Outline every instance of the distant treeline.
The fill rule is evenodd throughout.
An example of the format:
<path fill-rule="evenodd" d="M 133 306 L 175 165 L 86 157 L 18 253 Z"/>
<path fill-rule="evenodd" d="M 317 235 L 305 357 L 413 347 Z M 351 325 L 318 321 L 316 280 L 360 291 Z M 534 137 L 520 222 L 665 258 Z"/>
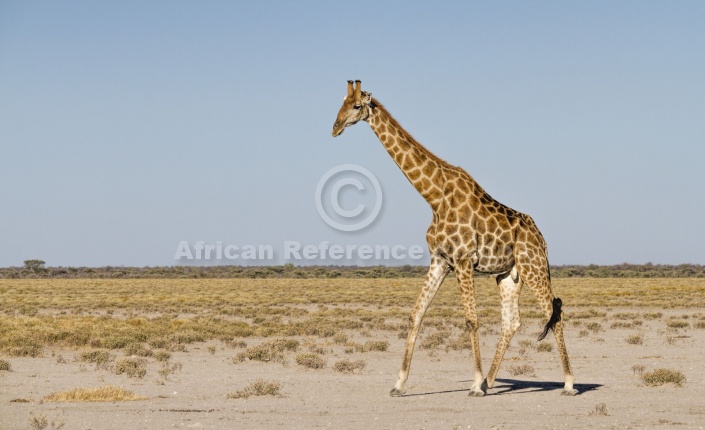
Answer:
<path fill-rule="evenodd" d="M 64 278 L 68 279 L 83 278 L 124 278 L 128 279 L 141 278 L 423 278 L 427 271 L 427 266 L 296 266 L 289 264 L 278 266 L 186 266 L 151 267 L 44 267 L 44 262 L 40 260 L 28 260 L 23 267 L 0 268 L 0 278 L 10 279 L 27 278 Z M 609 266 L 589 265 L 585 266 L 577 265 L 551 266 L 551 275 L 555 278 L 583 277 L 602 278 L 674 278 L 705 277 L 705 266 L 692 264 L 670 265 L 651 264 L 637 265 L 627 263 Z"/>

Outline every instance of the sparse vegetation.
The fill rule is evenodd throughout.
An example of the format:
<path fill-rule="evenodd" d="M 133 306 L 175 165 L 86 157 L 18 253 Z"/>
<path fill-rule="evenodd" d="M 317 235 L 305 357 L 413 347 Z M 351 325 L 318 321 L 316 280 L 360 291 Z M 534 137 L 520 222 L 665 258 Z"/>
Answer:
<path fill-rule="evenodd" d="M 3 359 L 0 359 L 0 371 L 11 371 L 11 364 L 7 361 Z"/>
<path fill-rule="evenodd" d="M 282 372 L 304 373 L 330 377 L 365 373 L 369 366 L 393 346 L 395 362 L 405 341 L 396 339 L 397 333 L 407 334 L 409 313 L 418 295 L 421 279 L 270 279 L 172 279 L 128 280 L 0 279 L 0 350 L 3 358 L 13 361 L 14 370 L 28 360 L 13 360 L 14 355 L 28 357 L 51 353 L 59 363 L 62 353 L 71 364 L 60 367 L 63 372 L 81 367 L 82 376 L 101 380 L 116 377 L 103 372 L 92 376 L 93 363 L 129 377 L 146 379 L 135 384 L 169 384 L 168 379 L 179 379 L 180 362 L 190 356 L 217 361 L 226 349 L 236 365 L 231 365 L 235 376 L 275 370 L 265 363 L 285 363 Z M 573 278 L 569 282 L 558 278 L 553 281 L 565 305 L 566 334 L 583 347 L 596 346 L 603 358 L 609 356 L 608 348 L 635 348 L 634 362 L 653 363 L 651 348 L 666 348 L 663 342 L 679 342 L 679 350 L 693 347 L 686 335 L 701 336 L 702 332 L 687 332 L 688 328 L 705 329 L 705 313 L 694 313 L 705 305 L 702 294 L 705 280 L 633 279 L 610 280 Z M 457 287 L 440 289 L 424 321 L 416 348 L 425 350 L 419 360 L 443 361 L 443 349 L 451 357 L 469 357 L 469 353 L 450 352 L 470 349 L 470 342 Z M 508 350 L 503 367 L 508 375 L 535 378 L 537 372 L 532 365 L 556 366 L 555 342 L 536 342 L 534 332 L 545 322 L 532 294 L 522 294 L 520 305 L 525 324 Z M 493 349 L 501 320 L 495 280 L 478 276 L 476 295 L 483 347 Z M 254 384 L 229 394 L 232 399 L 258 395 L 279 395 L 281 384 L 273 389 Z M 643 367 L 626 365 L 625 374 L 633 383 L 650 369 Z M 626 345 L 633 338 L 649 343 L 649 348 Z M 643 385 L 655 385 L 660 378 L 645 379 Z M 230 389 L 235 390 L 251 382 L 245 380 Z M 685 383 L 677 378 L 669 381 L 676 385 Z M 592 409 L 588 403 L 583 410 L 583 415 Z M 24 394 L 32 403 L 40 400 Z M 0 379 L 18 376 L 4 374 Z M 601 415 L 597 408 L 590 414 Z"/>
<path fill-rule="evenodd" d="M 43 400 L 51 402 L 103 402 L 122 401 L 141 400 L 145 398 L 136 395 L 131 391 L 115 386 L 106 385 L 106 386 L 95 388 L 76 388 L 69 391 L 53 393 L 45 397 Z"/>
<path fill-rule="evenodd" d="M 312 369 L 320 369 L 326 367 L 326 361 L 319 355 L 315 353 L 301 353 L 296 355 L 295 359 L 296 363 L 304 367 Z"/>
<path fill-rule="evenodd" d="M 586 329 L 590 330 L 591 331 L 595 334 L 599 333 L 600 331 L 604 331 L 604 330 L 601 324 L 596 322 L 591 322 L 585 325 Z"/>
<path fill-rule="evenodd" d="M 337 332 L 333 337 L 333 339 L 334 343 L 342 345 L 348 342 L 348 335 L 343 332 Z"/>
<path fill-rule="evenodd" d="M 166 351 L 156 351 L 153 356 L 156 360 L 160 362 L 164 362 L 168 361 L 171 357 L 170 353 Z"/>
<path fill-rule="evenodd" d="M 141 379 L 146 375 L 147 371 L 146 366 L 147 360 L 143 358 L 129 358 L 126 357 L 118 359 L 115 363 L 114 367 L 113 372 L 118 375 L 124 374 L 131 378 L 136 378 Z"/>
<path fill-rule="evenodd" d="M 445 344 L 450 336 L 450 333 L 446 331 L 437 331 L 429 335 L 424 338 L 419 345 L 420 349 L 436 349 L 440 347 Z"/>
<path fill-rule="evenodd" d="M 390 345 L 388 341 L 366 341 L 362 348 L 362 352 L 373 351 L 387 351 L 387 350 L 389 346 Z"/>
<path fill-rule="evenodd" d="M 162 363 L 162 367 L 158 372 L 162 379 L 166 380 L 173 373 L 182 369 L 182 363 L 171 363 L 166 361 Z"/>
<path fill-rule="evenodd" d="M 553 344 L 548 342 L 541 342 L 536 345 L 537 352 L 552 352 L 553 350 Z"/>
<path fill-rule="evenodd" d="M 281 362 L 284 358 L 283 351 L 296 351 L 299 346 L 299 342 L 294 339 L 278 339 L 278 340 L 267 342 L 257 346 L 249 348 L 237 355 L 233 360 L 235 362 L 243 362 L 247 360 L 267 362 Z"/>
<path fill-rule="evenodd" d="M 334 371 L 341 373 L 352 373 L 363 370 L 367 363 L 363 360 L 358 360 L 352 361 L 347 359 L 343 359 L 335 363 L 333 367 Z"/>
<path fill-rule="evenodd" d="M 226 398 L 233 399 L 238 399 L 242 398 L 246 399 L 252 396 L 279 396 L 282 386 L 281 382 L 262 380 L 264 379 L 259 379 L 242 389 L 228 394 Z"/>
<path fill-rule="evenodd" d="M 644 365 L 640 364 L 636 364 L 631 367 L 631 369 L 635 374 L 642 375 L 644 372 L 646 368 Z"/>
<path fill-rule="evenodd" d="M 592 415 L 609 416 L 609 412 L 606 404 L 604 403 L 598 403 L 595 407 L 588 415 Z"/>
<path fill-rule="evenodd" d="M 667 326 L 670 328 L 678 329 L 679 328 L 686 328 L 690 327 L 690 326 L 689 322 L 680 320 L 670 320 L 668 321 L 667 322 Z"/>
<path fill-rule="evenodd" d="M 529 377 L 535 377 L 535 370 L 533 366 L 526 364 L 520 365 L 513 365 L 509 366 L 508 371 L 512 376 L 519 376 L 521 375 Z"/>
<path fill-rule="evenodd" d="M 635 334 L 637 335 L 631 335 L 626 337 L 625 339 L 626 343 L 633 345 L 642 345 L 643 343 L 643 335 L 639 334 Z"/>
<path fill-rule="evenodd" d="M 423 278 L 427 271 L 426 266 L 382 266 L 358 267 L 295 266 L 291 263 L 280 266 L 211 266 L 207 267 L 191 266 L 147 267 L 46 267 L 44 260 L 25 260 L 23 267 L 12 267 L 0 268 L 0 278 L 16 279 L 31 278 L 76 279 L 137 279 L 141 278 L 158 279 L 168 278 L 173 279 L 190 278 L 194 279 L 235 278 L 257 279 L 268 278 L 308 278 L 334 279 L 339 278 Z M 620 264 L 609 266 L 587 265 L 551 266 L 552 278 L 569 278 L 573 280 L 583 278 L 618 278 L 622 280 L 630 279 L 663 278 L 705 278 L 705 266 L 689 264 L 675 265 L 648 265 Z"/>
<path fill-rule="evenodd" d="M 672 370 L 670 369 L 660 368 L 650 372 L 645 372 L 641 374 L 642 381 L 648 386 L 658 386 L 671 383 L 680 388 L 686 380 L 684 374 L 679 371 Z"/>
<path fill-rule="evenodd" d="M 99 366 L 103 366 L 112 361 L 113 357 L 108 351 L 100 350 L 90 350 L 88 351 L 83 351 L 76 357 L 77 361 L 93 363 Z"/>

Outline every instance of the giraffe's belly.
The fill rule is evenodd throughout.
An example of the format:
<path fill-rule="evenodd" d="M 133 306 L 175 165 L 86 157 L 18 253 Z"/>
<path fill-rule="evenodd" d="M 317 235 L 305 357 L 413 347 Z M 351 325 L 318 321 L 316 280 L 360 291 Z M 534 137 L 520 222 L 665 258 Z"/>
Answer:
<path fill-rule="evenodd" d="M 447 238 L 442 237 L 436 242 L 437 252 L 445 258 L 451 266 L 464 265 L 469 265 L 473 267 L 476 272 L 487 274 L 498 274 L 505 273 L 511 270 L 515 263 L 513 246 L 497 238 L 490 240 L 486 240 L 482 237 L 476 237 L 466 243 L 460 243 L 451 236 Z"/>

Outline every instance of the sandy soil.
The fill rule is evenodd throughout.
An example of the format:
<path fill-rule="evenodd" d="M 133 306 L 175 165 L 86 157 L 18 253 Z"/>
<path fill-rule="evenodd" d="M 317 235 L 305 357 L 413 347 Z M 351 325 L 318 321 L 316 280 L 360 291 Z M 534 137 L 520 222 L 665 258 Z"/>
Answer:
<path fill-rule="evenodd" d="M 294 363 L 294 353 L 288 353 L 286 363 L 231 362 L 238 351 L 215 341 L 190 345 L 187 352 L 174 352 L 172 361 L 183 365 L 164 382 L 158 374 L 159 364 L 152 359 L 145 379 L 132 379 L 73 360 L 78 351 L 46 350 L 44 358 L 3 358 L 10 362 L 13 370 L 0 372 L 0 429 L 32 429 L 31 417 L 46 417 L 50 428 L 79 429 L 255 428 L 298 429 L 325 428 L 372 428 L 449 429 L 497 428 L 649 428 L 702 429 L 705 423 L 705 365 L 701 356 L 705 350 L 705 330 L 690 328 L 667 332 L 665 321 L 668 316 L 698 313 L 699 309 L 663 311 L 663 319 L 646 321 L 638 329 L 611 329 L 610 322 L 599 318 L 606 331 L 580 337 L 578 327 L 567 326 L 566 337 L 580 393 L 577 397 L 561 397 L 562 377 L 557 351 L 520 354 L 519 340 L 535 338 L 540 326 L 532 320 L 516 335 L 504 360 L 497 383 L 484 398 L 468 398 L 471 373 L 469 351 L 416 350 L 405 397 L 393 398 L 388 395 L 399 368 L 404 341 L 387 332 L 371 333 L 370 338 L 389 340 L 389 351 L 346 354 L 339 346 L 325 355 L 327 367 L 319 370 L 307 369 Z M 107 384 L 121 386 L 148 398 L 140 401 L 97 403 L 57 403 L 41 401 L 49 393 L 80 387 L 97 387 Z M 683 372 L 688 380 L 681 388 L 670 385 L 649 388 L 631 368 L 642 364 L 647 371 L 663 367 Z M 282 382 L 282 395 L 229 399 L 225 396 L 260 378 Z M 332 369 L 333 363 L 344 358 L 365 360 L 367 365 L 360 374 L 339 374 Z M 482 335 L 485 372 L 493 354 L 498 334 Z M 529 364 L 535 368 L 535 377 L 510 376 L 508 369 L 513 364 Z M 627 344 L 625 336 L 642 333 L 643 345 Z M 595 412 L 599 404 L 606 405 L 607 415 Z M 265 340 L 249 338 L 248 347 Z M 218 347 L 214 355 L 208 349 L 212 344 Z M 67 362 L 59 364 L 58 354 Z"/>

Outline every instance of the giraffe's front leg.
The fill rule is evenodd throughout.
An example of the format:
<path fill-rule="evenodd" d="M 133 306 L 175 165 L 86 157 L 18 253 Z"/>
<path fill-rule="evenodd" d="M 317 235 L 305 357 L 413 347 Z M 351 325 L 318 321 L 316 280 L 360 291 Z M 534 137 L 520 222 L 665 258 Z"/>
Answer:
<path fill-rule="evenodd" d="M 425 313 L 449 270 L 448 266 L 439 256 L 433 256 L 425 284 L 410 318 L 409 329 L 401 367 L 394 387 L 389 394 L 392 396 L 400 396 L 404 394 L 404 385 L 408 378 L 415 342 Z"/>

